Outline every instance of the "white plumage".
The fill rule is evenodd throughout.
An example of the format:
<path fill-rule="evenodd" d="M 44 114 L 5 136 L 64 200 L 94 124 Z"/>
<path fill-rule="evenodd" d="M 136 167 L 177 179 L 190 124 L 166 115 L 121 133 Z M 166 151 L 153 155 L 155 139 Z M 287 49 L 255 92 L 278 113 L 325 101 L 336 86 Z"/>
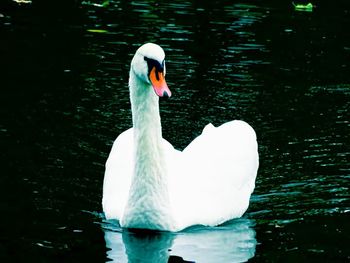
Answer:
<path fill-rule="evenodd" d="M 181 152 L 173 148 L 171 144 L 162 138 L 161 124 L 159 113 L 159 96 L 170 96 L 171 92 L 166 85 L 164 77 L 165 76 L 164 51 L 157 45 L 149 43 L 142 46 L 138 49 L 131 63 L 129 85 L 133 119 L 133 127 L 119 135 L 115 141 L 107 161 L 103 189 L 103 209 L 107 219 L 117 219 L 122 227 L 174 231 L 178 231 L 193 225 L 203 225 L 214 226 L 234 218 L 241 217 L 248 207 L 250 196 L 254 188 L 258 165 L 258 155 L 255 131 L 246 123 L 242 121 L 234 121 L 228 122 L 216 128 L 210 124 L 205 127 L 202 133 Z"/>

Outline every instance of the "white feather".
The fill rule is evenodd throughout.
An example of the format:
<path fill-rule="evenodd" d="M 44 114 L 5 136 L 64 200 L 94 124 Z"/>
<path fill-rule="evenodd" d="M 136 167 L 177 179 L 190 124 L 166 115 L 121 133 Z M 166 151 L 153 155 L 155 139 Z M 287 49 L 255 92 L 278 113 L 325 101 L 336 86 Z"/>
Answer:
<path fill-rule="evenodd" d="M 115 141 L 107 161 L 103 189 L 103 209 L 107 219 L 118 219 L 122 227 L 178 231 L 193 225 L 203 225 L 214 226 L 234 218 L 241 217 L 248 207 L 250 196 L 254 189 L 258 165 L 258 155 L 255 131 L 246 123 L 242 121 L 232 121 L 215 128 L 212 124 L 208 124 L 200 135 L 187 147 L 181 152 L 174 149 L 171 144 L 162 138 L 158 98 L 147 78 L 148 70 L 143 56 L 155 59 L 161 62 L 164 58 L 164 52 L 160 47 L 154 44 L 146 44 L 137 51 L 132 61 L 131 66 L 129 83 L 133 120 L 133 127 L 119 135 Z"/>

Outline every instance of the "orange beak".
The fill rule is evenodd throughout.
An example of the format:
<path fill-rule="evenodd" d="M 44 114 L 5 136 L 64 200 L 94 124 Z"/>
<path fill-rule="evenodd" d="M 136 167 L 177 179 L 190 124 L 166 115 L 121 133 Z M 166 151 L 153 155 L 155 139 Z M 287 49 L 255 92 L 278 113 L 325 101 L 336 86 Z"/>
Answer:
<path fill-rule="evenodd" d="M 156 94 L 160 97 L 171 97 L 171 92 L 168 87 L 164 77 L 164 73 L 156 70 L 156 66 L 155 68 L 154 66 L 150 73 L 149 77 L 152 84 L 154 90 Z"/>

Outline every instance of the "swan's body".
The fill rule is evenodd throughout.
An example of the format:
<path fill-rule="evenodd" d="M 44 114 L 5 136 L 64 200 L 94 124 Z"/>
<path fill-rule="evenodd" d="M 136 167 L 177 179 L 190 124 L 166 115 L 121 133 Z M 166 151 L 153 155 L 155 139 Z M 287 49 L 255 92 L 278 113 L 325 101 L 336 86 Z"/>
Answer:
<path fill-rule="evenodd" d="M 122 227 L 174 231 L 178 231 L 190 226 L 198 224 L 212 226 L 220 224 L 228 220 L 242 216 L 248 207 L 250 196 L 254 188 L 258 164 L 258 157 L 256 137 L 254 130 L 246 123 L 242 121 L 234 121 L 226 123 L 217 128 L 210 124 L 206 126 L 202 134 L 181 152 L 174 149 L 171 144 L 162 138 L 159 110 L 158 96 L 170 96 L 171 94 L 164 80 L 165 70 L 163 49 L 154 44 L 144 44 L 136 53 L 131 64 L 129 84 L 133 118 L 133 127 L 119 135 L 115 141 L 106 164 L 103 192 L 103 209 L 107 219 L 117 219 Z"/>

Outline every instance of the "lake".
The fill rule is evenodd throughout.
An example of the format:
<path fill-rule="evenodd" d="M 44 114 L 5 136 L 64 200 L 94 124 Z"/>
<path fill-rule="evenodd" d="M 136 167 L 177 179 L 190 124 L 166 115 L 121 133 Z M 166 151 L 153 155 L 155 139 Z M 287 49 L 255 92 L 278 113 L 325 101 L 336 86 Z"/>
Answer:
<path fill-rule="evenodd" d="M 5 0 L 0 4 L 1 62 L 0 130 L 2 171 L 1 176 L 0 262 L 9 262 L 223 262 L 350 262 L 350 198 L 349 194 L 350 164 L 350 62 L 350 4 L 345 0 L 335 2 L 315 0 L 312 12 L 296 10 L 291 1 L 127 1 L 110 1 L 104 6 L 101 1 L 54 1 L 49 4 L 44 0 L 28 4 Z M 145 42 L 157 42 L 166 51 L 167 83 L 173 94 L 169 100 L 160 100 L 163 136 L 178 149 L 184 149 L 210 121 L 216 126 L 233 119 L 240 119 L 249 123 L 256 131 L 259 145 L 260 164 L 255 189 L 248 209 L 243 217 L 213 228 L 194 227 L 179 233 L 137 232 L 122 230 L 117 223 L 104 220 L 101 203 L 104 166 L 114 139 L 132 125 L 128 86 L 129 63 L 137 48 Z"/>

